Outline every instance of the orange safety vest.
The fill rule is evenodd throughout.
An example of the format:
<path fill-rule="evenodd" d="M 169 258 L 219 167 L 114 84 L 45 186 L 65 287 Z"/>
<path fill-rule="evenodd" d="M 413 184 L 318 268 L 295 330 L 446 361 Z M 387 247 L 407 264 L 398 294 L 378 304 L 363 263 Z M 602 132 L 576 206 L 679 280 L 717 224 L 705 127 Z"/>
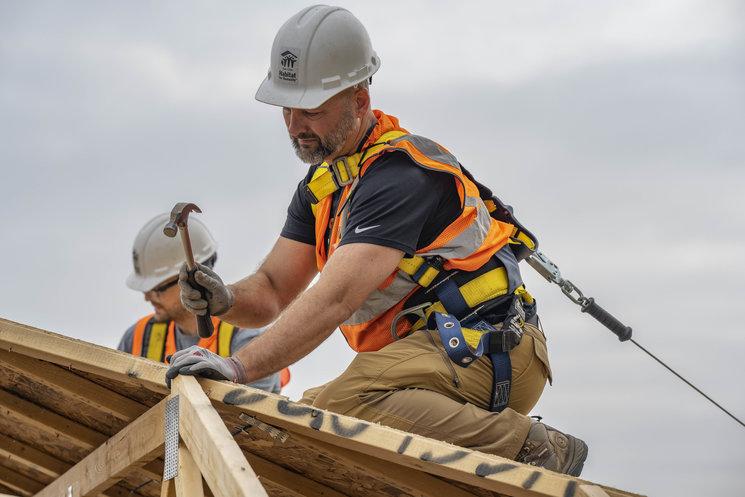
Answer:
<path fill-rule="evenodd" d="M 160 362 L 165 362 L 165 358 L 177 352 L 175 333 L 175 321 L 171 320 L 167 322 L 156 322 L 151 314 L 142 318 L 136 323 L 133 336 L 132 354 Z M 226 357 L 230 356 L 232 339 L 236 327 L 213 316 L 212 320 L 215 331 L 209 338 L 200 338 L 197 345 L 221 356 Z M 291 376 L 288 368 L 284 368 L 280 373 L 281 388 L 288 384 Z M 143 349 L 147 342 L 147 350 Z"/>
<path fill-rule="evenodd" d="M 318 269 L 322 270 L 326 262 L 338 245 L 349 213 L 349 197 L 360 180 L 384 153 L 404 152 L 418 167 L 452 174 L 461 203 L 461 213 L 431 244 L 416 251 L 415 257 L 405 257 L 396 269 L 340 327 L 350 346 L 357 351 L 375 351 L 394 341 L 394 335 L 401 336 L 410 331 L 424 326 L 424 320 L 413 323 L 408 320 L 397 320 L 391 331 L 395 317 L 405 309 L 407 300 L 419 290 L 428 285 L 442 271 L 473 272 L 483 267 L 494 257 L 505 263 L 499 267 L 473 278 L 478 281 L 461 286 L 461 294 L 471 309 L 502 295 L 519 293 L 527 300 L 514 256 L 509 248 L 519 234 L 515 225 L 492 218 L 493 202 L 481 198 L 478 185 L 462 169 L 456 158 L 443 147 L 426 138 L 411 134 L 399 126 L 398 119 L 375 110 L 377 123 L 366 142 L 356 154 L 334 160 L 333 164 L 323 163 L 316 168 L 307 188 L 315 219 L 316 257 Z M 332 215 L 333 192 L 342 189 L 336 212 Z M 439 267 L 427 265 L 433 258 L 443 262 Z M 433 305 L 427 312 L 444 311 L 443 306 Z M 331 226 L 328 247 L 326 241 L 330 222 Z"/>

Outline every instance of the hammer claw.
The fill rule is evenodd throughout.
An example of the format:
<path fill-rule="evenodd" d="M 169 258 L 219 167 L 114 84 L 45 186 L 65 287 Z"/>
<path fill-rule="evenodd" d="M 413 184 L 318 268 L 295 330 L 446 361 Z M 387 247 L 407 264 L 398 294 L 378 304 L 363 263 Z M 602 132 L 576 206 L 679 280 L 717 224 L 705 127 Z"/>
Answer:
<path fill-rule="evenodd" d="M 166 236 L 175 237 L 177 232 L 180 232 L 183 246 L 189 271 L 189 279 L 190 283 L 199 289 L 203 297 L 206 297 L 206 290 L 195 282 L 193 276 L 196 267 L 188 231 L 188 219 L 189 213 L 193 211 L 198 213 L 202 212 L 200 208 L 192 203 L 181 202 L 175 205 L 171 212 L 170 221 L 163 227 L 163 232 Z M 213 325 L 209 313 L 203 316 L 197 316 L 198 330 L 199 335 L 203 338 L 207 338 L 213 334 Z"/>

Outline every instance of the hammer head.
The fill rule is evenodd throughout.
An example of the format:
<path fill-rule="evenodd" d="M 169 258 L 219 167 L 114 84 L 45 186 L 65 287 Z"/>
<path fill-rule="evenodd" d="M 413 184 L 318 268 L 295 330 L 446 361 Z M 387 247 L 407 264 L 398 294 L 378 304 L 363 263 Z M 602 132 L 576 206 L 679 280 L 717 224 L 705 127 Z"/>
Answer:
<path fill-rule="evenodd" d="M 177 203 L 173 208 L 171 212 L 170 220 L 163 229 L 163 233 L 167 236 L 171 237 L 175 237 L 178 231 L 178 227 L 185 227 L 187 224 L 189 213 L 193 211 L 200 213 L 203 211 L 195 204 L 182 202 L 183 203 Z"/>

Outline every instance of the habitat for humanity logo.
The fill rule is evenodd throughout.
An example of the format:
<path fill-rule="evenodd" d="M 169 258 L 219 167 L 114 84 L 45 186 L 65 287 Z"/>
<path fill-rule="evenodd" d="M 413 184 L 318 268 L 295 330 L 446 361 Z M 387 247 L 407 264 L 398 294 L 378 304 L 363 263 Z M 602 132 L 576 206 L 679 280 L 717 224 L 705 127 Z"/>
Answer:
<path fill-rule="evenodd" d="M 292 83 L 297 83 L 297 71 L 296 67 L 298 60 L 297 50 L 291 49 L 285 49 L 280 55 L 280 63 L 281 67 L 278 72 L 278 78 L 281 80 Z"/>

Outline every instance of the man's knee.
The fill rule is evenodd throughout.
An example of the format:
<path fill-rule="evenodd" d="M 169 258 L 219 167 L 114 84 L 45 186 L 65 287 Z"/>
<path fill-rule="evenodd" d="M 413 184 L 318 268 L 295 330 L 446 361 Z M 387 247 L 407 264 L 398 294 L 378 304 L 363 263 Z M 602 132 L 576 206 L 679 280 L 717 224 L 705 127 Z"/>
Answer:
<path fill-rule="evenodd" d="M 316 398 L 321 391 L 325 388 L 327 384 L 318 386 L 309 389 L 304 392 L 302 398 L 297 402 L 304 404 L 313 405 Z"/>
<path fill-rule="evenodd" d="M 339 413 L 344 414 L 359 404 L 361 394 L 365 392 L 371 381 L 365 375 L 361 374 L 356 366 L 357 358 L 355 358 L 347 369 L 339 376 L 333 380 L 311 392 L 312 396 L 309 396 L 307 391 L 304 397 L 309 399 L 314 407 Z"/>

